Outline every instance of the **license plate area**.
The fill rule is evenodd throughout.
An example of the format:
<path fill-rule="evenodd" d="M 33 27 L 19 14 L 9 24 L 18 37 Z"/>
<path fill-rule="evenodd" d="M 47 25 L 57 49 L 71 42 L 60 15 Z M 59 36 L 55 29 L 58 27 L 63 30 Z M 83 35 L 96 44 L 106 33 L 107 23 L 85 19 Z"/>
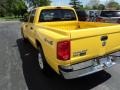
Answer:
<path fill-rule="evenodd" d="M 107 57 L 100 58 L 99 60 L 99 64 L 104 66 L 105 67 L 109 67 L 114 66 L 112 65 L 116 63 L 113 62 L 113 58 L 111 56 L 107 56 Z"/>
<path fill-rule="evenodd" d="M 111 63 L 112 62 L 110 58 L 109 60 L 109 57 L 106 57 L 99 59 L 99 61 L 100 64 L 104 64 Z"/>
<path fill-rule="evenodd" d="M 89 60 L 89 61 L 84 62 L 73 65 L 72 66 L 73 70 L 77 70 L 85 68 L 93 65 L 93 60 Z"/>

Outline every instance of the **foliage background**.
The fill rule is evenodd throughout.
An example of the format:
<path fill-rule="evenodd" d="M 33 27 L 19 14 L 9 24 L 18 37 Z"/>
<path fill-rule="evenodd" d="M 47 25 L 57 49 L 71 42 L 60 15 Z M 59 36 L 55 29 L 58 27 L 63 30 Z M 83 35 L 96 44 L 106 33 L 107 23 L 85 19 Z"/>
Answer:
<path fill-rule="evenodd" d="M 46 6 L 51 5 L 52 1 L 50 0 L 0 0 L 0 17 L 14 17 L 16 18 L 25 16 L 23 15 L 26 14 L 28 9 L 31 8 L 37 7 L 40 6 Z M 85 10 L 92 10 L 90 9 L 94 10 L 98 10 L 111 9 L 119 10 L 120 8 L 120 4 L 114 0 L 109 0 L 107 3 L 103 4 L 100 3 L 100 0 L 89 0 L 89 3 L 87 5 L 83 5 L 82 0 L 70 0 L 69 5 L 76 9 Z"/>

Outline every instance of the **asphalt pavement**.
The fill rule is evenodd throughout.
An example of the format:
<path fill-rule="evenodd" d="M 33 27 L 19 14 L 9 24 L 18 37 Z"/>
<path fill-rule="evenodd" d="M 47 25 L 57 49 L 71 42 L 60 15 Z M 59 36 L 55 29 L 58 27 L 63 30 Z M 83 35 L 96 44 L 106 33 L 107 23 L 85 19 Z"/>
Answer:
<path fill-rule="evenodd" d="M 0 23 L 0 90 L 120 90 L 120 63 L 119 63 L 113 67 L 105 71 L 103 71 L 87 76 L 71 80 L 65 80 L 61 78 L 53 72 L 51 70 L 50 75 L 46 75 L 41 72 L 39 68 L 36 56 L 37 52 L 29 43 L 27 44 L 24 43 L 20 33 L 20 27 L 21 23 L 17 21 L 11 21 L 9 22 L 3 21 L 1 22 Z"/>

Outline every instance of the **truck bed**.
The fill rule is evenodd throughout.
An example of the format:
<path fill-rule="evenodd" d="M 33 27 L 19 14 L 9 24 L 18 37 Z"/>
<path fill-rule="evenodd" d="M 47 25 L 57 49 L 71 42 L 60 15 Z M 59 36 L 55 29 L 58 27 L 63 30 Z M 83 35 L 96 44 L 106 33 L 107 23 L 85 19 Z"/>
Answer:
<path fill-rule="evenodd" d="M 92 22 L 84 22 L 70 21 L 71 22 L 68 21 L 66 22 L 56 22 L 58 23 L 54 22 L 50 23 L 52 22 L 47 23 L 49 22 L 45 23 L 41 23 L 42 26 L 45 26 L 56 29 L 69 30 L 74 30 L 85 29 L 90 28 L 103 27 L 117 25 L 115 24 L 106 23 Z"/>
<path fill-rule="evenodd" d="M 50 28 L 50 32 L 54 32 L 61 35 L 70 35 L 71 45 L 71 64 L 77 63 L 94 58 L 103 56 L 120 50 L 120 25 L 116 24 L 103 23 L 91 22 L 69 22 L 69 24 L 66 23 L 68 22 L 63 23 L 59 23 L 59 22 L 57 23 L 50 23 L 46 25 L 45 22 L 43 26 L 48 26 L 47 30 L 48 29 Z M 83 52 L 82 51 L 86 53 L 83 55 L 79 55 Z M 75 55 L 75 53 L 78 53 L 78 55 Z M 69 34 L 64 34 L 67 33 Z M 103 38 L 104 40 L 101 39 Z M 105 40 L 104 38 L 105 36 Z"/>

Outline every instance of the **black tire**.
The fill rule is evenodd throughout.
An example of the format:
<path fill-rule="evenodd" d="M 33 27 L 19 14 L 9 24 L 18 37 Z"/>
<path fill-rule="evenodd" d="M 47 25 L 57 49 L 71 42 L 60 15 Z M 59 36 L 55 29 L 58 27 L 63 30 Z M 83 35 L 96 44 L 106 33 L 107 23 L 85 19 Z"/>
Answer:
<path fill-rule="evenodd" d="M 43 50 L 41 46 L 38 46 L 38 53 L 37 57 L 39 64 L 39 66 L 41 70 L 42 71 L 46 74 L 49 74 L 50 70 L 50 67 L 46 61 Z"/>

